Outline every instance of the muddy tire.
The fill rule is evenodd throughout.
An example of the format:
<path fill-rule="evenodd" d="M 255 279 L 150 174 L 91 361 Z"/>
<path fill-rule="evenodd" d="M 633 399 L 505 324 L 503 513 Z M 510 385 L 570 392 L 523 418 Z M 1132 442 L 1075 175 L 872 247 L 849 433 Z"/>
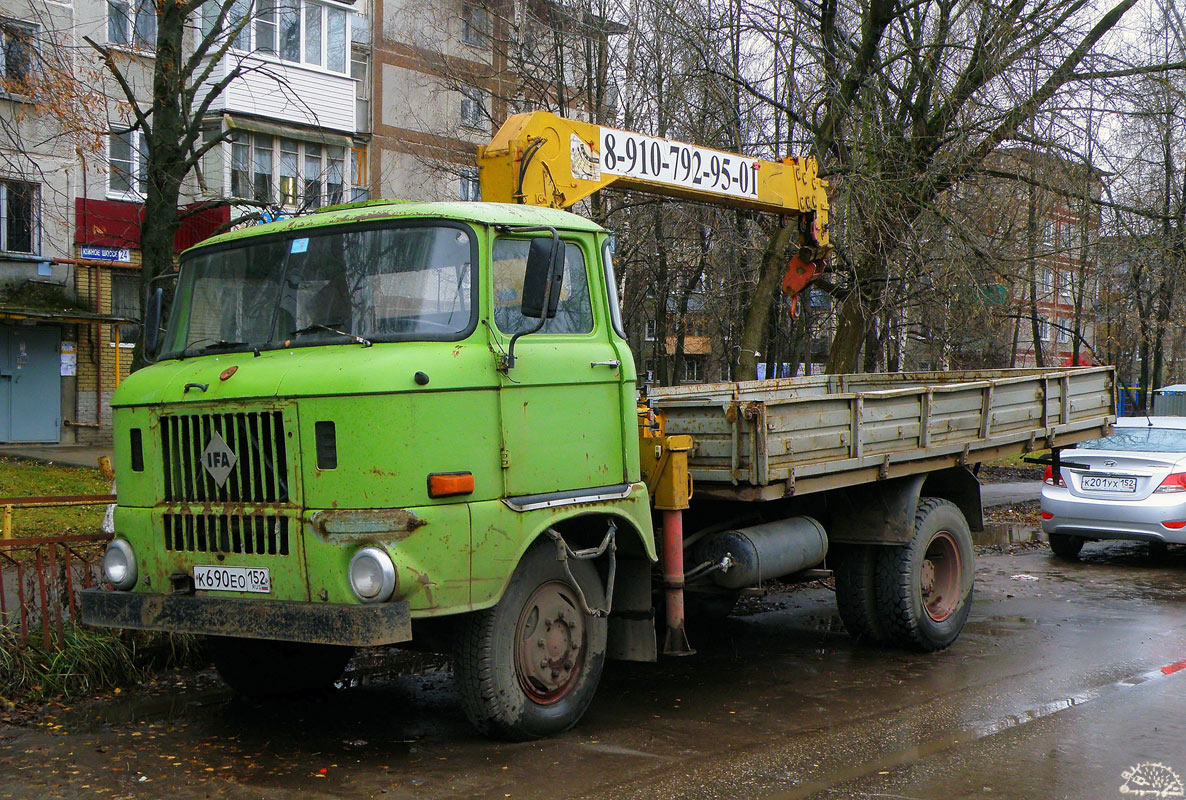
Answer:
<path fill-rule="evenodd" d="M 476 728 L 487 736 L 515 741 L 536 739 L 560 733 L 577 724 L 593 699 L 605 661 L 607 620 L 584 614 L 577 591 L 556 556 L 555 546 L 548 540 L 535 545 L 523 556 L 500 602 L 494 608 L 468 615 L 462 626 L 454 672 L 464 711 Z M 570 568 L 591 608 L 603 608 L 605 604 L 601 578 L 591 563 L 569 560 Z"/>
<path fill-rule="evenodd" d="M 834 546 L 829 559 L 833 564 L 837 608 L 841 619 L 850 636 L 857 640 L 872 643 L 882 643 L 885 639 L 885 632 L 877 604 L 877 584 L 876 571 L 878 546 L 862 545 L 847 544 Z"/>
<path fill-rule="evenodd" d="M 272 696 L 328 689 L 340 678 L 354 651 L 353 647 L 265 640 L 209 636 L 207 640 L 208 651 L 222 679 L 238 693 L 249 696 Z"/>
<path fill-rule="evenodd" d="M 925 652 L 943 650 L 958 638 L 970 611 L 974 578 L 973 547 L 969 527 L 962 513 L 954 504 L 940 498 L 924 497 L 919 500 L 911 540 L 905 545 L 880 548 L 877 557 L 877 603 L 888 643 Z"/>
<path fill-rule="evenodd" d="M 1085 541 L 1082 537 L 1063 534 L 1050 533 L 1048 537 L 1050 548 L 1055 555 L 1066 560 L 1077 560 Z"/>

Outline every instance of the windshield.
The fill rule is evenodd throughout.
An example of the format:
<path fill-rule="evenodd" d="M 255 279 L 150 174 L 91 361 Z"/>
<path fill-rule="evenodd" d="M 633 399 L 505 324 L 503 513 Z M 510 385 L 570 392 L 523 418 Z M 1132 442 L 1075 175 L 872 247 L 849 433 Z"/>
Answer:
<path fill-rule="evenodd" d="M 1110 436 L 1077 444 L 1075 449 L 1086 450 L 1138 451 L 1145 452 L 1174 453 L 1186 453 L 1186 429 L 1162 428 L 1142 426 L 1129 428 L 1116 428 Z"/>
<path fill-rule="evenodd" d="M 390 225 L 383 227 L 335 227 L 305 231 L 285 236 L 242 240 L 229 247 L 197 251 L 183 262 L 164 357 L 192 355 L 210 351 L 395 340 L 456 340 L 472 329 L 474 305 L 472 275 L 475 247 L 468 227 L 441 225 Z"/>

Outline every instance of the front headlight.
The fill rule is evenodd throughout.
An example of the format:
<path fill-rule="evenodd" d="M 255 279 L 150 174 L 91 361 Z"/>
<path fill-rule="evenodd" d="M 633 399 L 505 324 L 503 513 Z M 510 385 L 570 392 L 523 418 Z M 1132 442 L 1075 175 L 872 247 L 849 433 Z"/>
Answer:
<path fill-rule="evenodd" d="M 368 546 L 355 553 L 350 562 L 348 574 L 352 590 L 363 603 L 373 603 L 384 602 L 392 596 L 396 587 L 396 571 L 391 559 L 386 552 L 377 547 Z"/>
<path fill-rule="evenodd" d="M 130 545 L 126 540 L 118 539 L 113 539 L 107 546 L 103 559 L 103 572 L 107 580 L 118 590 L 128 590 L 135 586 L 137 579 L 137 565 L 135 555 Z"/>

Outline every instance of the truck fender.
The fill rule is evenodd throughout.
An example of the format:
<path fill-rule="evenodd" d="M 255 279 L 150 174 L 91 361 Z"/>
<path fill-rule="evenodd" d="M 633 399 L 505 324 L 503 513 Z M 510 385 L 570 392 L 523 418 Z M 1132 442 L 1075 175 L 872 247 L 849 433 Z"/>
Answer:
<path fill-rule="evenodd" d="M 953 467 L 947 469 L 835 490 L 828 499 L 829 513 L 828 535 L 830 542 L 856 544 L 908 544 L 912 533 L 920 496 L 934 496 L 949 500 L 962 511 L 972 531 L 984 530 L 978 479 L 965 467 Z"/>
<path fill-rule="evenodd" d="M 646 541 L 629 518 L 610 514 L 582 514 L 552 523 L 549 527 L 559 533 L 571 547 L 587 546 L 591 535 L 611 521 L 616 525 L 615 575 L 608 623 L 607 657 L 620 660 L 654 662 L 658 654 L 654 610 L 652 602 L 652 560 Z M 595 561 L 599 573 L 605 580 L 609 561 L 607 553 Z M 538 538 L 547 536 L 547 531 L 541 531 Z"/>

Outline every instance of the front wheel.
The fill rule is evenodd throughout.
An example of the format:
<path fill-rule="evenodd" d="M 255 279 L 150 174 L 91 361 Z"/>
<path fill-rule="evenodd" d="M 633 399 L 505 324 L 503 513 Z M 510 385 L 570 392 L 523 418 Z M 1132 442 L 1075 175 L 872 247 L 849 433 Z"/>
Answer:
<path fill-rule="evenodd" d="M 529 549 L 516 569 L 502 599 L 494 608 L 469 615 L 463 624 L 454 673 L 465 712 L 475 727 L 485 735 L 516 741 L 536 739 L 564 732 L 580 720 L 593 698 L 603 668 L 607 635 L 607 619 L 586 614 L 579 599 L 582 591 L 591 608 L 604 608 L 604 593 L 598 573 L 588 561 L 569 560 L 569 566 L 581 592 L 568 576 L 551 542 L 542 542 Z"/>
<path fill-rule="evenodd" d="M 961 511 L 953 504 L 940 498 L 920 497 L 911 540 L 905 545 L 881 548 L 877 565 L 877 597 L 888 641 L 908 648 L 929 652 L 946 648 L 959 636 L 970 611 L 974 576 L 973 547 L 969 527 Z"/>
<path fill-rule="evenodd" d="M 210 636 L 207 639 L 208 650 L 222 679 L 238 693 L 249 696 L 283 695 L 329 688 L 340 678 L 354 651 L 353 647 L 268 640 Z"/>

